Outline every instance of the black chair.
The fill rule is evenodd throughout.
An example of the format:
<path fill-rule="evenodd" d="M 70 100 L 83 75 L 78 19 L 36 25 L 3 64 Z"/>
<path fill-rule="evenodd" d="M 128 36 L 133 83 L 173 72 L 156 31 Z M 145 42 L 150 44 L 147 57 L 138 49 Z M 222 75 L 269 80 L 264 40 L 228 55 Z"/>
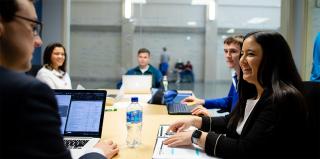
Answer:
<path fill-rule="evenodd" d="M 316 158 L 320 158 L 320 133 L 319 129 L 320 125 L 320 108 L 319 110 L 320 104 L 320 83 L 318 82 L 305 81 L 304 84 L 304 94 L 308 107 L 309 111 L 308 122 L 307 134 L 306 139 L 307 137 L 308 142 L 306 142 L 308 151 L 307 149 L 307 155 L 309 155 L 305 157 Z M 303 138 L 305 137 L 303 136 L 299 136 Z M 301 145 L 299 146 L 303 147 L 305 146 Z"/>
<path fill-rule="evenodd" d="M 42 65 L 32 65 L 32 68 L 28 71 L 25 73 L 28 75 L 30 75 L 34 77 L 36 76 L 38 71 L 42 68 Z"/>

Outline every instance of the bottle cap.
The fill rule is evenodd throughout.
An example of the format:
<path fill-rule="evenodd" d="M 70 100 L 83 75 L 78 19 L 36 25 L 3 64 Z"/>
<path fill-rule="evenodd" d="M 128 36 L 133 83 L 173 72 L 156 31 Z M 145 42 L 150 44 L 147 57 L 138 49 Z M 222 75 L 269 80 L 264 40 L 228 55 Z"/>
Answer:
<path fill-rule="evenodd" d="M 163 76 L 163 80 L 167 80 L 167 76 Z"/>
<path fill-rule="evenodd" d="M 131 100 L 131 102 L 138 102 L 138 97 L 132 97 Z"/>

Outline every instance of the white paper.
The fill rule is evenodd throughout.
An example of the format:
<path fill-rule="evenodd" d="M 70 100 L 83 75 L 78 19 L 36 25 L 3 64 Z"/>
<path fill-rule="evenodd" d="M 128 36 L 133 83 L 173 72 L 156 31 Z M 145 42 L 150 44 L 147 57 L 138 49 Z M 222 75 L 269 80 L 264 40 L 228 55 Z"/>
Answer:
<path fill-rule="evenodd" d="M 163 142 L 166 138 L 170 136 L 171 135 L 166 134 L 167 128 L 170 126 L 166 125 L 161 125 L 158 132 L 158 135 L 154 151 L 153 155 L 153 159 L 187 159 L 185 158 L 192 159 L 214 159 L 214 157 L 209 156 L 205 153 L 203 149 L 196 145 L 185 146 L 173 147 L 173 148 L 163 144 Z M 194 127 L 190 129 L 195 129 Z"/>

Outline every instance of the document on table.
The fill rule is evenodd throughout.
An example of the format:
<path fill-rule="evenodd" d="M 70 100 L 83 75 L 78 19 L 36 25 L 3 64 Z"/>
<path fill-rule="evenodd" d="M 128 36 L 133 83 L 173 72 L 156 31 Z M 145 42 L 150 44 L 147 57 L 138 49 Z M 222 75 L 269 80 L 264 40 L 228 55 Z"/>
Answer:
<path fill-rule="evenodd" d="M 154 149 L 153 158 L 154 159 L 187 159 L 185 158 L 192 159 L 214 159 L 214 157 L 211 157 L 206 154 L 199 146 L 195 145 L 186 146 L 172 147 L 167 147 L 169 146 L 163 144 L 163 141 L 167 138 L 173 134 L 166 134 L 167 128 L 170 126 L 166 125 L 160 125 L 160 127 L 158 133 L 156 144 Z M 190 128 L 193 129 L 195 128 Z"/>

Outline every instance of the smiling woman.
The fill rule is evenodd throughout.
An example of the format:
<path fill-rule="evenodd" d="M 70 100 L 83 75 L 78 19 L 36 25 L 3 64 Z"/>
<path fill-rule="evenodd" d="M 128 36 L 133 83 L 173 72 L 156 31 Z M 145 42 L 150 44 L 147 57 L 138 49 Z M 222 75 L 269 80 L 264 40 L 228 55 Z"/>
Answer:
<path fill-rule="evenodd" d="M 258 85 L 260 92 L 258 92 L 258 95 L 260 98 L 262 91 L 261 87 L 258 81 L 258 72 L 259 68 L 263 55 L 261 46 L 255 41 L 254 37 L 248 37 L 244 42 L 243 47 L 241 53 L 240 65 L 243 75 L 243 79 L 248 82 L 252 84 Z"/>
<path fill-rule="evenodd" d="M 65 49 L 63 45 L 59 43 L 53 43 L 49 45 L 45 48 L 43 59 L 44 64 L 37 74 L 36 78 L 47 84 L 53 89 L 72 89 L 70 77 L 66 71 L 66 61 L 67 55 L 65 51 Z"/>
<path fill-rule="evenodd" d="M 259 31 L 249 33 L 245 36 L 242 48 L 240 63 L 241 68 L 239 80 L 239 101 L 234 109 L 230 114 L 223 117 L 194 117 L 178 121 L 172 124 L 168 129 L 177 133 L 164 141 L 164 144 L 172 147 L 186 145 L 196 144 L 203 148 L 207 154 L 223 158 L 285 158 L 291 156 L 294 158 L 299 157 L 311 156 L 305 151 L 311 147 L 308 147 L 303 136 L 307 135 L 305 131 L 307 120 L 307 114 L 305 100 L 302 94 L 302 81 L 295 65 L 289 46 L 283 37 L 279 33 L 273 32 L 263 32 Z M 199 132 L 185 131 L 189 126 L 194 126 L 203 131 Z"/>

